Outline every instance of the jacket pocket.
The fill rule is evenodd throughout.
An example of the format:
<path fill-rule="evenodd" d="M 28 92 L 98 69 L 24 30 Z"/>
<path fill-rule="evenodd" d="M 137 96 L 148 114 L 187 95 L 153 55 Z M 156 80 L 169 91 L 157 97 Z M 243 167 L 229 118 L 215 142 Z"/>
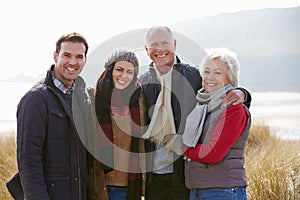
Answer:
<path fill-rule="evenodd" d="M 70 128 L 70 120 L 68 116 L 65 112 L 65 111 L 60 109 L 50 108 L 49 113 L 48 132 L 48 138 L 55 139 L 61 138 L 65 138 L 68 136 Z"/>
<path fill-rule="evenodd" d="M 70 185 L 71 185 L 69 179 L 70 179 L 69 176 L 65 176 L 67 177 L 47 177 L 45 178 L 47 186 L 49 197 L 50 195 L 50 199 L 67 200 L 71 199 L 71 195 L 70 197 L 71 192 Z"/>

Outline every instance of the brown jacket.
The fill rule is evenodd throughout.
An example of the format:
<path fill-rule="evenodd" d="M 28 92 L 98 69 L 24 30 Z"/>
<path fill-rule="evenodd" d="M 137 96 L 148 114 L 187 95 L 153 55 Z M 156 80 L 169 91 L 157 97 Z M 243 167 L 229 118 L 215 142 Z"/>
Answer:
<path fill-rule="evenodd" d="M 106 180 L 105 176 L 104 171 L 101 164 L 98 160 L 97 158 L 90 154 L 88 157 L 88 191 L 87 189 L 88 196 L 88 200 L 108 200 L 108 197 L 106 189 Z M 140 98 L 139 97 L 140 111 L 141 125 L 145 126 L 145 111 L 144 98 L 142 94 Z M 143 139 L 141 139 L 140 145 L 139 143 L 140 161 L 141 167 L 143 172 L 145 172 L 144 143 Z M 88 92 L 91 100 L 91 109 L 93 109 L 91 112 L 93 116 L 95 123 L 98 124 L 97 118 L 95 113 L 94 112 L 95 108 L 94 107 L 94 92 L 93 88 L 88 88 Z M 145 175 L 143 174 L 142 183 L 143 181 L 142 188 L 142 193 L 144 196 L 145 186 Z"/>

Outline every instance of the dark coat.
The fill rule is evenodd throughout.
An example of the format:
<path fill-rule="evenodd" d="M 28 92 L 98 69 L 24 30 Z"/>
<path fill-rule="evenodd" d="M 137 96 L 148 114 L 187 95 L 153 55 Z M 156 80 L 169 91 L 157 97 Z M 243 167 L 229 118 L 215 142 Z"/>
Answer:
<path fill-rule="evenodd" d="M 202 80 L 198 69 L 187 64 L 180 63 L 180 61 L 177 57 L 177 64 L 173 65 L 172 84 L 172 90 L 171 101 L 174 118 L 175 125 L 177 134 L 182 135 L 184 130 L 186 116 L 191 112 L 194 107 L 196 103 L 195 97 L 196 93 L 201 87 Z M 146 109 L 150 112 L 151 107 L 153 108 L 155 104 L 161 89 L 161 86 L 156 77 L 155 69 L 153 68 L 153 64 L 151 64 L 149 70 L 140 77 L 140 80 L 144 91 L 146 104 Z M 184 184 L 184 161 L 182 155 L 174 162 L 173 167 L 174 171 L 173 176 L 173 182 L 180 182 Z M 148 154 L 146 160 L 146 164 L 147 172 L 151 172 L 153 168 L 153 158 L 152 154 Z M 149 140 L 145 140 L 145 152 L 153 152 L 155 149 L 155 144 Z M 146 184 L 146 194 L 147 192 L 147 186 L 151 180 L 151 173 L 147 173 Z M 149 124 L 151 119 L 152 113 L 149 113 L 148 116 L 147 124 Z M 176 154 L 173 155 L 178 157 Z"/>
<path fill-rule="evenodd" d="M 79 137 L 76 126 L 73 119 L 72 106 L 72 95 L 64 94 L 54 86 L 52 79 L 52 72 L 55 66 L 51 66 L 45 79 L 39 82 L 23 97 L 18 105 L 17 114 L 17 155 L 18 167 L 23 190 L 25 194 L 26 199 L 57 199 L 67 200 L 86 199 L 87 175 L 87 167 L 86 150 Z M 87 100 L 87 95 L 83 95 L 85 85 L 83 80 L 80 77 L 75 81 L 76 87 L 73 95 L 81 95 L 81 97 L 75 99 L 84 102 L 76 104 L 84 105 Z M 88 116 L 85 114 L 75 113 L 78 116 Z"/>

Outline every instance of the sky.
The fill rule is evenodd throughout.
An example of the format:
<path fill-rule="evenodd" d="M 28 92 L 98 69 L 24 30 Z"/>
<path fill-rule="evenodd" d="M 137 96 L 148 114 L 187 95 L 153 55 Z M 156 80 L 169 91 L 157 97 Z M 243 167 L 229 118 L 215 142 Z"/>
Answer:
<path fill-rule="evenodd" d="M 256 10 L 266 8 L 286 8 L 300 6 L 300 0 L 187 0 L 183 1 L 167 0 L 106 0 L 100 1 L 84 0 L 47 0 L 43 1 L 39 0 L 11 0 L 9 1 L 1 1 L 0 5 L 1 43 L 0 52 L 2 63 L 0 79 L 4 79 L 13 77 L 21 73 L 35 77 L 41 74 L 45 74 L 53 62 L 53 54 L 55 47 L 55 43 L 59 36 L 63 34 L 76 31 L 84 35 L 90 46 L 96 45 L 118 34 L 136 29 L 152 27 L 154 25 L 165 25 L 167 26 L 188 20 L 193 19 L 216 15 L 221 13 L 236 12 L 244 10 Z"/>

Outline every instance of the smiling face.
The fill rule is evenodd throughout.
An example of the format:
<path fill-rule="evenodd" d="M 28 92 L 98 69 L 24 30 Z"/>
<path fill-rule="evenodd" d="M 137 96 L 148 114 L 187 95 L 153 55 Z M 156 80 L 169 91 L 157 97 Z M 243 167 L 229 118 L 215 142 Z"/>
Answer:
<path fill-rule="evenodd" d="M 147 39 L 147 43 L 145 47 L 147 53 L 151 60 L 155 63 L 156 67 L 160 70 L 160 68 L 164 68 L 168 67 L 168 68 L 172 67 L 172 66 L 174 62 L 174 58 L 176 46 L 176 41 L 168 30 L 163 28 L 156 28 L 158 29 L 153 29 L 150 33 Z"/>
<path fill-rule="evenodd" d="M 83 43 L 73 42 L 68 41 L 61 43 L 61 48 L 58 54 L 56 51 L 54 54 L 55 67 L 54 70 L 54 74 L 58 80 L 62 82 L 67 86 L 71 86 L 73 82 L 77 77 L 82 70 L 86 62 L 85 51 L 85 47 Z"/>
<path fill-rule="evenodd" d="M 134 77 L 134 65 L 130 62 L 120 60 L 122 61 L 117 61 L 114 66 L 112 73 L 112 77 L 115 88 L 122 90 L 129 86 L 132 81 L 133 81 Z"/>
<path fill-rule="evenodd" d="M 230 81 L 227 74 L 228 72 L 228 66 L 222 61 L 218 58 L 216 58 L 211 61 L 207 62 L 204 66 L 203 72 L 202 75 L 202 85 L 204 88 L 206 92 L 213 92 L 230 83 Z"/>

